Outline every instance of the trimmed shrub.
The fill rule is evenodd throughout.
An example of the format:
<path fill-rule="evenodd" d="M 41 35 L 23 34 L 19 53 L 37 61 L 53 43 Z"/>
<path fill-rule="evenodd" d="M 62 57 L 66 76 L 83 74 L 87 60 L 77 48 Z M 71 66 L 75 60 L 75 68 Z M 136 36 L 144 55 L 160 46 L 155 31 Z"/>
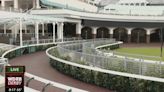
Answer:
<path fill-rule="evenodd" d="M 103 73 L 86 69 L 81 68 L 65 64 L 61 62 L 51 59 L 50 58 L 50 63 L 52 67 L 60 71 L 61 72 L 79 80 L 84 81 L 84 82 L 93 84 L 110 89 L 115 90 L 118 92 L 164 92 L 164 83 L 150 81 L 138 79 L 126 77 L 114 75 Z"/>
<path fill-rule="evenodd" d="M 7 58 L 11 59 L 16 57 L 19 56 L 32 53 L 45 50 L 46 49 L 50 47 L 54 46 L 56 45 L 48 45 L 46 46 L 43 45 L 39 46 L 32 46 L 20 48 L 8 53 L 5 57 L 6 58 Z"/>

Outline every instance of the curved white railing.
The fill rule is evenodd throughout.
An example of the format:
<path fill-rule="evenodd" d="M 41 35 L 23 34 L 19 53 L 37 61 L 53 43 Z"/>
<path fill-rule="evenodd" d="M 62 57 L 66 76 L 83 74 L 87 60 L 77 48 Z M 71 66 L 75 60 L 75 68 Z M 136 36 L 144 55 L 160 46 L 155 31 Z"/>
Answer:
<path fill-rule="evenodd" d="M 163 64 L 164 66 L 164 62 L 162 62 L 161 57 L 155 56 L 141 55 L 134 54 L 124 53 L 112 51 L 108 51 L 106 52 L 98 49 L 105 47 L 112 46 L 113 45 L 122 44 L 122 42 L 117 42 L 119 43 L 108 44 L 99 46 L 95 48 L 97 52 L 101 54 L 102 55 L 107 56 L 111 56 L 120 58 L 124 59 L 128 58 L 131 59 L 136 60 L 137 63 L 137 61 L 140 62 L 140 61 L 137 60 L 141 59 L 145 61 L 144 62 L 148 63 L 157 64 Z M 158 60 L 150 60 L 145 58 L 148 57 L 146 58 L 151 58 L 160 59 Z M 118 54 L 122 54 L 123 55 L 118 55 Z M 139 58 L 135 58 L 135 56 L 137 57 Z M 124 55 L 126 56 L 123 56 Z"/>
<path fill-rule="evenodd" d="M 22 12 L 22 9 L 17 9 L 10 7 L 4 7 L 0 6 L 0 10 L 3 11 L 16 12 Z"/>
<path fill-rule="evenodd" d="M 140 75 L 134 74 L 126 73 L 115 71 L 103 69 L 96 67 L 84 65 L 79 64 L 71 62 L 61 59 L 57 57 L 52 56 L 54 55 L 49 54 L 49 51 L 57 47 L 52 47 L 46 50 L 46 55 L 51 58 L 59 62 L 60 62 L 73 66 L 86 69 L 100 72 L 105 73 L 112 74 L 113 75 L 117 75 L 121 76 L 134 78 L 147 80 L 152 81 L 160 82 L 164 82 L 164 79 L 162 78 L 153 77 Z"/>
<path fill-rule="evenodd" d="M 89 92 L 85 90 L 84 90 L 69 86 L 63 84 L 48 80 L 44 78 L 42 78 L 40 77 L 26 72 L 25 75 L 26 76 L 30 78 L 34 77 L 35 80 L 37 80 L 46 84 L 48 83 L 52 84 L 50 85 L 54 87 L 60 88 L 67 91 L 71 89 L 72 91 L 73 92 Z M 17 47 L 7 51 L 1 56 L 1 58 L 5 58 L 5 56 L 9 53 L 19 49 L 27 47 L 36 46 L 46 45 L 55 44 L 53 43 L 44 43 L 42 44 L 36 44 L 28 45 L 20 47 Z M 3 87 L 4 84 L 3 83 L 5 82 L 1 81 L 3 82 L 2 85 Z"/>
<path fill-rule="evenodd" d="M 35 80 L 37 80 L 46 84 L 50 83 L 52 86 L 62 89 L 67 91 L 71 89 L 72 91 L 70 92 L 88 92 L 88 91 L 77 88 L 69 86 L 56 82 L 51 81 L 40 77 L 26 72 L 25 75 L 30 78 L 35 78 Z"/>
<path fill-rule="evenodd" d="M 35 44 L 49 44 L 54 43 L 58 44 L 56 43 L 67 43 L 76 41 L 80 40 L 78 41 L 82 41 L 82 39 L 80 38 L 73 37 L 71 38 L 58 39 L 52 40 L 54 39 L 41 39 L 40 38 L 39 43 L 37 43 L 37 40 L 35 39 L 31 40 L 27 40 L 23 41 L 23 46 Z"/>
<path fill-rule="evenodd" d="M 75 51 L 67 50 L 66 51 L 67 47 L 63 48 L 63 51 L 61 51 L 62 50 L 62 46 L 59 47 L 60 46 L 55 47 L 52 47 L 46 50 L 46 53 L 50 58 L 63 63 L 68 64 L 73 66 L 87 69 L 97 71 L 104 73 L 108 73 L 110 74 L 117 75 L 121 76 L 134 78 L 147 80 L 159 82 L 164 82 L 164 79 L 163 78 L 153 77 L 148 76 L 144 74 L 144 72 L 147 72 L 147 68 L 148 70 L 151 65 L 150 66 L 146 65 L 149 63 L 142 61 L 137 61 L 139 65 L 139 69 L 138 70 L 139 74 L 137 73 L 138 74 L 133 74 L 129 73 L 116 71 L 112 70 L 105 69 L 100 66 L 99 68 L 99 65 L 95 66 L 95 64 L 91 65 L 90 64 L 92 64 L 92 62 L 93 62 L 91 58 L 94 57 L 92 58 L 98 57 L 95 55 L 89 55 L 88 57 L 90 57 L 90 59 L 86 59 L 89 60 L 91 59 L 91 61 L 85 61 L 89 63 L 89 65 L 88 67 L 88 65 L 84 65 L 78 64 L 79 63 L 73 61 L 72 59 L 71 62 L 69 61 L 64 60 L 59 58 L 60 57 L 56 57 L 50 54 L 49 51 L 50 51 L 56 48 L 59 49 L 59 54 L 60 52 L 60 50 L 62 55 L 63 56 L 64 56 L 63 52 L 65 52 L 68 56 L 67 52 L 70 52 L 70 55 L 77 55 L 77 57 L 79 57 L 78 59 L 80 60 L 80 57 L 84 57 L 87 58 L 87 55 L 89 54 L 85 53 L 87 54 L 80 52 L 76 52 L 76 49 Z M 129 67 L 126 67 L 126 64 L 129 62 L 134 62 L 135 65 L 136 61 L 132 59 L 125 58 L 122 58 L 124 65 L 127 69 Z M 158 67 L 161 67 L 160 65 L 158 66 L 158 63 L 154 62 L 153 64 L 157 64 Z M 118 57 L 111 57 L 111 59 L 114 58 L 112 59 L 116 58 L 115 59 Z M 104 59 L 108 58 L 106 57 L 108 56 L 104 57 Z M 116 60 L 117 61 L 112 61 L 114 62 L 118 61 Z M 74 56 L 75 59 L 76 56 Z M 97 46 L 100 47 L 102 46 Z M 126 59 L 127 59 L 127 63 L 126 60 Z M 77 48 L 76 46 L 75 48 Z M 101 57 L 100 55 L 99 57 Z M 98 60 L 100 60 L 99 58 Z M 140 65 L 141 63 L 141 67 Z M 136 71 L 135 69 L 134 71 Z M 110 60 L 110 57 L 109 58 Z M 143 72 L 143 75 L 142 73 Z"/>

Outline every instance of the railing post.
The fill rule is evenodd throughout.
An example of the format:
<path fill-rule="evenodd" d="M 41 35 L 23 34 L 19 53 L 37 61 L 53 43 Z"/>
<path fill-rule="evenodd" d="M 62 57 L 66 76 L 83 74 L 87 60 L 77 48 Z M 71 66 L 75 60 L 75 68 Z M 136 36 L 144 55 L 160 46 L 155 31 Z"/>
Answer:
<path fill-rule="evenodd" d="M 124 64 L 124 70 L 127 71 L 127 60 L 128 62 L 127 58 L 128 59 L 125 55 Z"/>
<path fill-rule="evenodd" d="M 41 92 L 45 92 L 46 88 L 52 84 L 49 83 L 47 84 L 43 87 L 43 88 Z"/>
<path fill-rule="evenodd" d="M 139 74 L 142 75 L 142 59 L 139 59 L 140 63 L 139 64 Z"/>
<path fill-rule="evenodd" d="M 22 32 L 22 26 L 23 26 L 22 22 L 22 18 L 21 17 L 19 21 L 20 31 L 20 46 L 23 46 L 23 41 L 22 43 L 23 40 L 23 38 L 22 35 L 23 37 Z"/>
<path fill-rule="evenodd" d="M 56 23 L 53 23 L 53 43 L 55 43 L 55 36 L 56 38 L 55 34 L 56 36 L 55 32 L 56 26 L 55 28 Z"/>
<path fill-rule="evenodd" d="M 70 89 L 66 92 L 72 92 L 72 89 Z"/>
<path fill-rule="evenodd" d="M 36 44 L 39 44 L 39 24 L 40 23 L 36 22 L 35 27 L 35 32 Z"/>
<path fill-rule="evenodd" d="M 162 64 L 161 60 L 158 65 L 159 65 L 159 66 L 158 70 L 160 75 L 162 75 L 162 66 L 161 62 Z"/>
<path fill-rule="evenodd" d="M 29 83 L 33 80 L 34 80 L 34 77 L 33 77 L 29 79 L 28 79 L 26 83 L 26 86 L 29 87 Z"/>

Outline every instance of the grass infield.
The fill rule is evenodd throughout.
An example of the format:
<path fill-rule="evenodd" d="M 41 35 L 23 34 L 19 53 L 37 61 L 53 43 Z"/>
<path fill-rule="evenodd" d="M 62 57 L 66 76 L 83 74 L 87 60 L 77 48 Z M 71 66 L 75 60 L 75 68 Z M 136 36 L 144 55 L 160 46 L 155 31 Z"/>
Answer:
<path fill-rule="evenodd" d="M 135 58 L 141 57 L 145 59 L 152 60 L 161 60 L 160 55 L 160 53 L 161 49 L 157 47 L 138 47 L 140 48 L 135 47 L 131 48 L 127 48 L 123 47 L 123 48 L 116 49 L 115 51 L 117 52 L 121 52 L 120 56 L 122 54 L 123 56 L 137 57 Z M 162 59 L 164 62 L 164 47 L 163 50 L 163 55 Z M 121 53 L 127 53 L 125 54 L 124 54 Z M 130 55 L 131 54 L 133 55 Z"/>

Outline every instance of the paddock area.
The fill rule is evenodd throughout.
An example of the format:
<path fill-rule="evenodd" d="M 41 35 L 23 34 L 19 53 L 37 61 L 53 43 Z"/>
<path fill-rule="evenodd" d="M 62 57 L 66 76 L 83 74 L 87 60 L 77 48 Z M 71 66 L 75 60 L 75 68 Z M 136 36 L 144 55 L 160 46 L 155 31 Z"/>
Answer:
<path fill-rule="evenodd" d="M 162 59 L 161 56 L 161 44 L 159 43 L 153 43 L 147 44 L 141 43 L 143 44 L 136 44 L 132 43 L 130 44 L 127 43 L 120 45 L 120 48 L 113 51 L 115 51 L 120 53 L 127 53 L 125 54 L 124 55 L 128 54 L 127 55 L 128 57 L 130 53 L 132 57 L 139 56 L 142 58 L 146 59 L 150 59 L 148 58 L 146 57 L 150 57 L 153 58 L 149 60 L 162 60 L 160 59 L 164 60 L 164 52 L 162 52 Z"/>

